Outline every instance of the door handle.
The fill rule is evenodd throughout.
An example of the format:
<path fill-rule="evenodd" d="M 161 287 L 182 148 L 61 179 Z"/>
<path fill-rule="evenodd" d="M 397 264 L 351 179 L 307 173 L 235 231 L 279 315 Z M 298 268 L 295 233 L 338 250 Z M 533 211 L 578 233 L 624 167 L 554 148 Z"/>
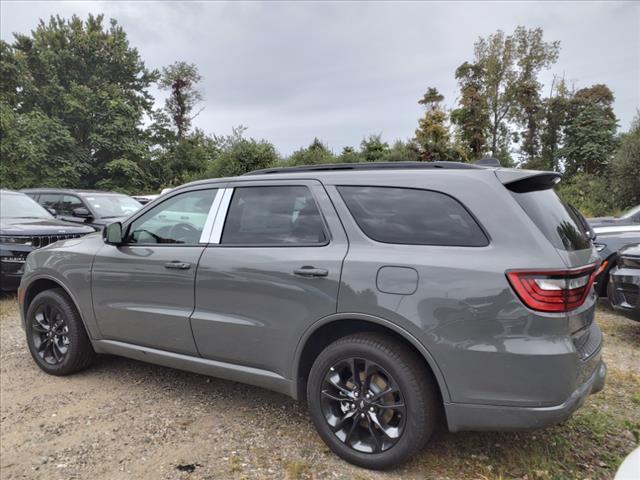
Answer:
<path fill-rule="evenodd" d="M 316 268 L 312 266 L 304 266 L 294 270 L 293 273 L 300 276 L 307 277 L 326 277 L 328 274 L 328 270 L 320 268 Z"/>
<path fill-rule="evenodd" d="M 168 262 L 164 264 L 164 267 L 168 269 L 172 269 L 185 270 L 189 269 L 191 266 L 191 264 L 186 262 L 172 261 L 173 262 Z"/>

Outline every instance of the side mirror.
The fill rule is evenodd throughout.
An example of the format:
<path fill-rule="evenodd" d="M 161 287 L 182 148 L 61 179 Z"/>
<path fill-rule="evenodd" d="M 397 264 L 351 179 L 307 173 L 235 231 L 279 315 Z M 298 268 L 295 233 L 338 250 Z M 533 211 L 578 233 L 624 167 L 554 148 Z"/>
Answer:
<path fill-rule="evenodd" d="M 88 218 L 92 217 L 92 216 L 88 209 L 83 207 L 81 207 L 73 209 L 72 214 L 75 217 L 84 218 Z"/>
<path fill-rule="evenodd" d="M 57 213 L 56 209 L 48 207 L 46 209 L 51 215 L 56 216 L 57 214 Z"/>
<path fill-rule="evenodd" d="M 113 245 L 121 245 L 123 242 L 123 234 L 122 225 L 119 221 L 108 225 L 103 231 L 103 238 L 105 243 Z"/>

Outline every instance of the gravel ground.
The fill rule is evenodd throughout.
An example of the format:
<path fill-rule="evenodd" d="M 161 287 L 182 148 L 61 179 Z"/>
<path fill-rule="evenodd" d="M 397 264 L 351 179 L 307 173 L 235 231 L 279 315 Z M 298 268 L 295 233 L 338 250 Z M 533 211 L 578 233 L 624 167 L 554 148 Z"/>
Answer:
<path fill-rule="evenodd" d="M 640 434 L 640 323 L 631 322 L 601 306 L 596 314 L 607 338 L 605 353 L 612 375 L 608 391 L 592 396 L 573 419 L 561 426 L 533 433 L 438 433 L 426 451 L 408 464 L 393 472 L 371 472 L 346 464 L 328 450 L 316 434 L 304 407 L 284 396 L 258 388 L 103 355 L 92 368 L 73 376 L 61 378 L 49 376 L 40 371 L 30 358 L 19 323 L 15 298 L 0 300 L 0 476 L 4 479 L 46 478 L 51 479 L 87 478 L 96 479 L 142 478 L 165 479 L 290 478 L 398 479 L 403 478 L 524 478 L 528 479 L 567 478 L 611 478 L 619 462 L 637 445 Z"/>

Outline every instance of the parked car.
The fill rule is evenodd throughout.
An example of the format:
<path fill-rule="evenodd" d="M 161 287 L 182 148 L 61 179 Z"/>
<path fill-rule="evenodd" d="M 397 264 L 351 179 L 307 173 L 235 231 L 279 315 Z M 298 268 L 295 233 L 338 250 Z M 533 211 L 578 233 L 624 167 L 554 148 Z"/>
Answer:
<path fill-rule="evenodd" d="M 23 271 L 27 255 L 33 250 L 46 246 L 59 240 L 76 238 L 95 231 L 93 228 L 58 220 L 28 196 L 18 192 L 6 190 L 0 190 L 0 290 L 5 291 L 15 291 L 19 284 Z"/>
<path fill-rule="evenodd" d="M 617 265 L 618 259 L 618 253 L 621 248 L 629 244 L 640 242 L 640 225 L 630 224 L 631 225 L 604 226 L 591 227 L 595 236 L 594 243 L 602 261 L 601 267 L 595 282 L 595 289 L 599 296 L 604 297 L 608 296 L 608 283 L 610 278 L 610 274 Z"/>
<path fill-rule="evenodd" d="M 58 218 L 67 221 L 86 224 L 94 227 L 98 230 L 102 230 L 107 225 L 115 221 L 122 221 L 142 207 L 141 203 L 124 194 L 94 190 L 82 190 L 42 188 L 21 190 L 50 211 Z"/>
<path fill-rule="evenodd" d="M 617 265 L 610 273 L 610 279 L 608 283 L 608 299 L 613 308 L 621 311 L 628 315 L 632 319 L 640 321 L 640 243 L 636 243 L 625 246 L 619 250 Z"/>
<path fill-rule="evenodd" d="M 411 162 L 329 165 L 261 170 L 247 176 L 199 181 L 176 188 L 129 218 L 79 242 L 64 242 L 29 255 L 18 298 L 29 349 L 37 365 L 47 373 L 67 376 L 88 366 L 96 353 L 108 353 L 265 387 L 306 401 L 318 433 L 331 449 L 349 462 L 371 469 L 389 468 L 409 458 L 426 444 L 439 420 L 445 420 L 450 431 L 542 428 L 568 418 L 590 394 L 603 389 L 607 369 L 601 359 L 602 335 L 594 319 L 596 297 L 591 284 L 600 260 L 578 217 L 552 190 L 561 177 L 557 173 L 485 167 L 451 162 Z"/>
<path fill-rule="evenodd" d="M 613 227 L 640 226 L 640 204 L 628 210 L 618 217 L 611 216 L 605 217 L 596 217 L 588 219 L 589 224 L 593 227 Z"/>

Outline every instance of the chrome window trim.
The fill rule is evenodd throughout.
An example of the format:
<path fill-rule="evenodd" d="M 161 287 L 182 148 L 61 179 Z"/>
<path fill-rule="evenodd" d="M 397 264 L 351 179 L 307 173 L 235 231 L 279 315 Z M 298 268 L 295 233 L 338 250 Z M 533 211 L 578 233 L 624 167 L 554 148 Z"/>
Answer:
<path fill-rule="evenodd" d="M 219 244 L 221 239 L 224 225 L 226 217 L 230 204 L 234 189 L 235 188 L 224 188 L 223 194 L 222 194 L 219 206 L 216 213 L 208 243 L 213 244 Z"/>
<path fill-rule="evenodd" d="M 223 188 L 217 188 L 216 194 L 212 203 L 205 222 L 201 235 L 199 242 L 201 244 L 205 244 L 209 241 L 211 234 L 215 221 L 221 202 L 225 189 Z"/>

